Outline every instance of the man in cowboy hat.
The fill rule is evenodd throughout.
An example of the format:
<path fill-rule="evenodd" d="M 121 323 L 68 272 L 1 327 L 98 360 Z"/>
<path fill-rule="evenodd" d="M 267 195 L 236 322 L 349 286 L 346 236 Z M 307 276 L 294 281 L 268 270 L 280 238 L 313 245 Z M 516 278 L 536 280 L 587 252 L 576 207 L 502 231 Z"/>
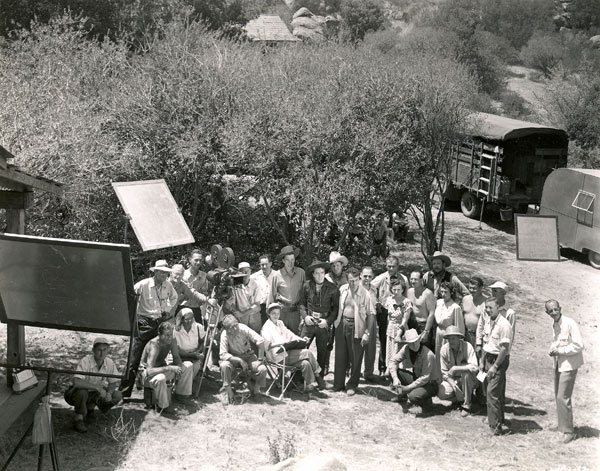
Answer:
<path fill-rule="evenodd" d="M 338 288 L 326 278 L 325 271 L 330 267 L 329 263 L 316 260 L 308 267 L 306 272 L 308 279 L 303 285 L 302 301 L 299 307 L 302 318 L 302 325 L 301 336 L 316 339 L 317 353 L 317 360 L 325 376 L 329 368 L 329 357 L 328 344 L 329 332 L 333 325 L 338 310 L 339 294 Z"/>
<path fill-rule="evenodd" d="M 380 346 L 378 365 L 380 375 L 383 375 L 387 368 L 385 363 L 386 353 L 388 318 L 388 312 L 385 307 L 387 299 L 391 294 L 391 287 L 394 281 L 400 278 L 404 280 L 405 286 L 409 286 L 407 277 L 399 271 L 400 261 L 396 255 L 387 256 L 386 263 L 387 271 L 375 277 L 371 283 L 372 288 L 377 291 L 376 307 L 377 311 L 376 316 Z"/>
<path fill-rule="evenodd" d="M 360 281 L 360 272 L 355 268 L 351 268 L 348 273 L 348 283 L 340 288 L 339 308 L 337 318 L 334 325 L 336 329 L 334 391 L 342 391 L 346 386 L 348 395 L 355 395 L 359 382 L 363 356 L 365 347 L 370 343 L 373 330 L 375 311 L 375 301 L 371 296 L 370 292 L 363 287 Z M 345 385 L 345 378 L 348 367 L 352 369 L 347 385 Z"/>
<path fill-rule="evenodd" d="M 439 373 L 436 367 L 435 354 L 428 348 L 420 343 L 420 336 L 415 329 L 409 329 L 405 334 L 403 342 L 405 344 L 390 361 L 389 367 L 394 387 L 398 394 L 398 402 L 404 404 L 407 399 L 412 404 L 422 407 L 431 403 L 431 398 L 438 393 Z"/>
<path fill-rule="evenodd" d="M 131 348 L 131 353 L 128 374 L 121 384 L 122 397 L 130 397 L 134 384 L 142 353 L 147 343 L 158 335 L 158 327 L 160 323 L 169 319 L 174 315 L 177 306 L 178 296 L 173 286 L 167 279 L 171 271 L 166 260 L 158 260 L 150 270 L 154 275 L 150 277 L 140 281 L 133 287 L 137 297 L 137 327 Z"/>
<path fill-rule="evenodd" d="M 267 254 L 259 256 L 259 262 L 260 270 L 252 274 L 250 278 L 256 285 L 256 302 L 260 305 L 261 315 L 261 323 L 264 324 L 268 319 L 267 310 L 267 306 L 273 303 L 280 293 L 284 282 L 278 270 L 272 270 L 272 257 Z"/>
<path fill-rule="evenodd" d="M 461 298 L 466 295 L 470 294 L 468 290 L 458 277 L 447 271 L 447 268 L 451 266 L 451 258 L 439 251 L 435 251 L 433 255 L 429 258 L 432 269 L 423 276 L 424 285 L 431 290 L 438 299 L 441 297 L 439 289 L 442 282 L 446 281 L 451 283 L 454 287 L 454 290 Z"/>
<path fill-rule="evenodd" d="M 88 376 L 83 373 L 103 373 L 113 375 L 119 375 L 116 365 L 108 356 L 110 345 L 108 340 L 103 337 L 97 337 L 93 343 L 92 354 L 86 356 L 80 360 L 76 369 L 79 373 L 73 376 L 73 384 L 65 393 L 64 397 L 68 404 L 75 406 L 75 413 L 74 426 L 75 430 L 81 433 L 87 432 L 84 420 L 89 412 L 94 410 L 96 406 L 104 413 L 121 401 L 121 393 L 117 390 L 118 377 L 110 378 L 99 376 Z"/>
<path fill-rule="evenodd" d="M 343 285 L 348 283 L 347 275 L 343 271 L 344 267 L 348 266 L 348 259 L 336 251 L 331 251 L 329 258 L 329 262 L 330 270 L 326 277 L 327 279 L 339 288 Z"/>
<path fill-rule="evenodd" d="M 300 331 L 300 318 L 299 305 L 301 301 L 302 290 L 305 280 L 305 273 L 303 269 L 295 266 L 295 261 L 301 250 L 291 245 L 289 245 L 282 248 L 277 258 L 283 261 L 284 266 L 278 271 L 284 283 L 282 285 L 276 301 L 282 304 L 281 320 L 294 334 L 298 335 Z"/>
<path fill-rule="evenodd" d="M 511 324 L 512 331 L 511 348 L 514 341 L 516 321 L 516 312 L 510 307 L 505 298 L 508 288 L 505 282 L 497 281 L 490 286 L 492 293 L 492 297 L 496 299 L 499 313 L 502 316 Z M 483 332 L 486 322 L 489 322 L 489 317 L 484 309 L 480 316 L 477 326 L 476 335 L 476 354 L 481 355 L 482 349 L 484 332 Z"/>
<path fill-rule="evenodd" d="M 476 376 L 478 372 L 478 362 L 472 345 L 464 340 L 464 336 L 458 327 L 452 325 L 447 327 L 443 337 L 449 341 L 442 346 L 440 353 L 440 359 L 442 379 L 438 392 L 438 397 L 443 400 L 462 403 L 462 415 L 465 416 L 469 414 L 471 410 L 471 403 L 472 395 L 476 382 Z"/>

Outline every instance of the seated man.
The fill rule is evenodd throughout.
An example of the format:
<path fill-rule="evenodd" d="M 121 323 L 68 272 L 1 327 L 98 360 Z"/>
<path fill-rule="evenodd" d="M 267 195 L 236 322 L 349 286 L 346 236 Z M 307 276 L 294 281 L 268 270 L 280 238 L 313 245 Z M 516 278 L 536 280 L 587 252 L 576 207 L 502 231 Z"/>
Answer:
<path fill-rule="evenodd" d="M 314 390 L 313 383 L 316 381 L 320 389 L 326 389 L 327 385 L 320 375 L 321 369 L 317 362 L 313 353 L 309 351 L 306 347 L 309 341 L 308 337 L 302 338 L 296 335 L 287 328 L 280 319 L 281 307 L 278 303 L 273 303 L 268 306 L 267 312 L 269 318 L 262 327 L 261 334 L 265 341 L 266 345 L 266 355 L 269 360 L 275 363 L 281 363 L 285 359 L 286 366 L 297 367 L 301 368 L 304 380 L 304 388 L 305 392 L 310 392 Z M 285 349 L 285 354 L 284 351 L 282 345 Z"/>
<path fill-rule="evenodd" d="M 420 337 L 415 329 L 409 329 L 406 333 L 403 341 L 405 345 L 390 359 L 389 368 L 393 381 L 393 387 L 398 391 L 398 402 L 403 403 L 408 399 L 413 404 L 422 407 L 431 403 L 431 398 L 437 394 L 438 390 L 439 374 L 435 366 L 435 355 L 430 349 L 420 343 Z"/>
<path fill-rule="evenodd" d="M 260 389 L 264 387 L 267 373 L 266 367 L 263 363 L 264 355 L 264 339 L 247 326 L 239 323 L 235 316 L 228 314 L 223 319 L 223 328 L 220 341 L 220 365 L 223 383 L 222 391 L 226 391 L 228 403 L 233 403 L 234 395 L 231 383 L 233 374 L 236 368 L 241 368 L 249 381 L 252 388 L 251 391 L 253 395 L 261 393 Z M 252 349 L 252 343 L 258 347 L 258 357 Z"/>
<path fill-rule="evenodd" d="M 177 343 L 180 358 L 182 359 L 184 367 L 188 368 L 192 368 L 192 383 L 199 371 L 202 369 L 204 357 L 204 342 L 205 332 L 203 326 L 195 321 L 193 309 L 184 307 L 177 315 L 174 336 Z M 183 393 L 188 393 L 186 389 Z"/>
<path fill-rule="evenodd" d="M 74 427 L 76 431 L 83 433 L 87 431 L 84 421 L 88 413 L 98 406 L 101 411 L 105 412 L 122 400 L 121 393 L 116 389 L 120 380 L 116 378 L 108 378 L 100 376 L 89 376 L 78 373 L 73 378 L 73 385 L 66 391 L 64 396 L 67 403 L 75 407 L 75 416 Z M 101 373 L 120 375 L 113 361 L 107 357 L 109 349 L 109 341 L 102 337 L 98 337 L 94 341 L 92 350 L 93 354 L 85 356 L 77 365 L 77 372 Z"/>
<path fill-rule="evenodd" d="M 173 334 L 174 326 L 168 322 L 164 322 L 159 325 L 158 336 L 148 342 L 143 352 L 141 362 L 144 371 L 140 372 L 144 387 L 144 401 L 148 407 L 158 406 L 160 413 L 164 409 L 168 409 L 171 403 L 171 388 L 169 383 L 176 381 L 175 393 L 181 396 L 190 396 L 192 392 L 192 386 L 194 370 L 193 366 L 184 365 L 179 354 L 178 346 Z M 173 364 L 167 366 L 166 359 L 169 353 L 172 353 Z M 148 397 L 150 392 L 152 397 Z"/>
<path fill-rule="evenodd" d="M 441 399 L 462 403 L 462 416 L 466 416 L 471 410 L 471 403 L 472 395 L 476 382 L 476 376 L 479 368 L 477 358 L 474 349 L 470 343 L 463 340 L 464 336 L 456 326 L 449 326 L 446 331 L 443 337 L 449 341 L 443 345 L 440 352 L 440 358 L 442 381 L 438 391 L 438 397 Z"/>

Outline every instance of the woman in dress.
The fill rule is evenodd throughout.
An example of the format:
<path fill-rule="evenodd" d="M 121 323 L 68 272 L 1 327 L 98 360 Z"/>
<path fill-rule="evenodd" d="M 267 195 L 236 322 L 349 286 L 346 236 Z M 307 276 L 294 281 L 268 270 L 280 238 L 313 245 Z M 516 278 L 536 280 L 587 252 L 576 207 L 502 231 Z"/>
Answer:
<path fill-rule="evenodd" d="M 441 299 L 437 300 L 435 314 L 435 318 L 437 325 L 435 345 L 436 364 L 440 372 L 440 351 L 443 344 L 445 342 L 444 337 L 447 327 L 454 324 L 464 336 L 465 326 L 462 310 L 458 304 L 454 300 L 454 286 L 449 282 L 446 281 L 441 283 L 440 288 Z"/>
<path fill-rule="evenodd" d="M 386 299 L 385 307 L 388 313 L 388 325 L 386 335 L 386 376 L 390 374 L 388 365 L 390 360 L 400 350 L 400 343 L 402 336 L 407 329 L 408 321 L 413 311 L 413 305 L 406 296 L 407 286 L 403 278 L 401 277 L 391 284 L 391 295 Z"/>

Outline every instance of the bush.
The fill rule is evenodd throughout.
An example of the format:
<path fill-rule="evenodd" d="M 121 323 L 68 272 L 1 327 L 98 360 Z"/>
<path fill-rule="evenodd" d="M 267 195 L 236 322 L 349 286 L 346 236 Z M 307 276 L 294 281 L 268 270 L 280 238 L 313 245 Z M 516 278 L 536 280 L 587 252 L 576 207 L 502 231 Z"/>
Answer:
<path fill-rule="evenodd" d="M 550 77 L 552 70 L 559 64 L 562 54 L 562 44 L 557 40 L 556 35 L 538 32 L 535 32 L 525 47 L 521 50 L 520 55 L 521 60 L 526 66 L 540 70 L 546 77 Z"/>
<path fill-rule="evenodd" d="M 343 0 L 340 13 L 342 20 L 342 38 L 351 42 L 362 41 L 367 33 L 377 31 L 383 28 L 385 20 L 384 13 L 379 4 L 373 0 Z"/>

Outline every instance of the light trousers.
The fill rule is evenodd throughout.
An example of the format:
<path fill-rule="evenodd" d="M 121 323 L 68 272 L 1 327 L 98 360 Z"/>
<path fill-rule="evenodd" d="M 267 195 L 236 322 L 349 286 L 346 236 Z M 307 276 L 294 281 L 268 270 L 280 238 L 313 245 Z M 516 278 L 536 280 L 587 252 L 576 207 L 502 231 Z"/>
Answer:
<path fill-rule="evenodd" d="M 305 386 L 312 385 L 315 381 L 315 375 L 320 373 L 321 369 L 313 353 L 307 349 L 294 349 L 289 351 L 286 360 L 286 366 L 292 366 L 301 368 Z"/>
<path fill-rule="evenodd" d="M 260 388 L 264 387 L 266 380 L 267 370 L 265 365 L 259 361 L 256 355 L 254 353 L 240 356 L 238 357 L 242 359 L 248 364 L 251 377 L 257 384 Z M 233 374 L 237 368 L 229 360 L 222 360 L 220 363 L 221 375 L 222 375 L 223 387 L 230 387 Z"/>
<path fill-rule="evenodd" d="M 167 383 L 175 379 L 175 373 L 171 371 L 166 371 L 168 372 L 158 374 L 151 377 L 146 376 L 144 382 L 144 386 L 153 389 L 154 402 L 160 409 L 168 408 L 171 402 L 171 389 Z"/>
<path fill-rule="evenodd" d="M 554 377 L 554 390 L 557 410 L 558 426 L 559 431 L 563 433 L 573 433 L 574 429 L 573 422 L 573 414 L 571 398 L 578 370 L 559 372 L 555 366 Z"/>
<path fill-rule="evenodd" d="M 468 371 L 460 373 L 460 377 L 454 377 L 455 382 L 460 395 L 464 396 L 463 405 L 470 408 L 473 391 L 477 382 L 476 378 L 476 374 Z M 458 401 L 456 390 L 448 381 L 443 381 L 440 385 L 438 391 L 438 397 L 443 400 Z"/>

